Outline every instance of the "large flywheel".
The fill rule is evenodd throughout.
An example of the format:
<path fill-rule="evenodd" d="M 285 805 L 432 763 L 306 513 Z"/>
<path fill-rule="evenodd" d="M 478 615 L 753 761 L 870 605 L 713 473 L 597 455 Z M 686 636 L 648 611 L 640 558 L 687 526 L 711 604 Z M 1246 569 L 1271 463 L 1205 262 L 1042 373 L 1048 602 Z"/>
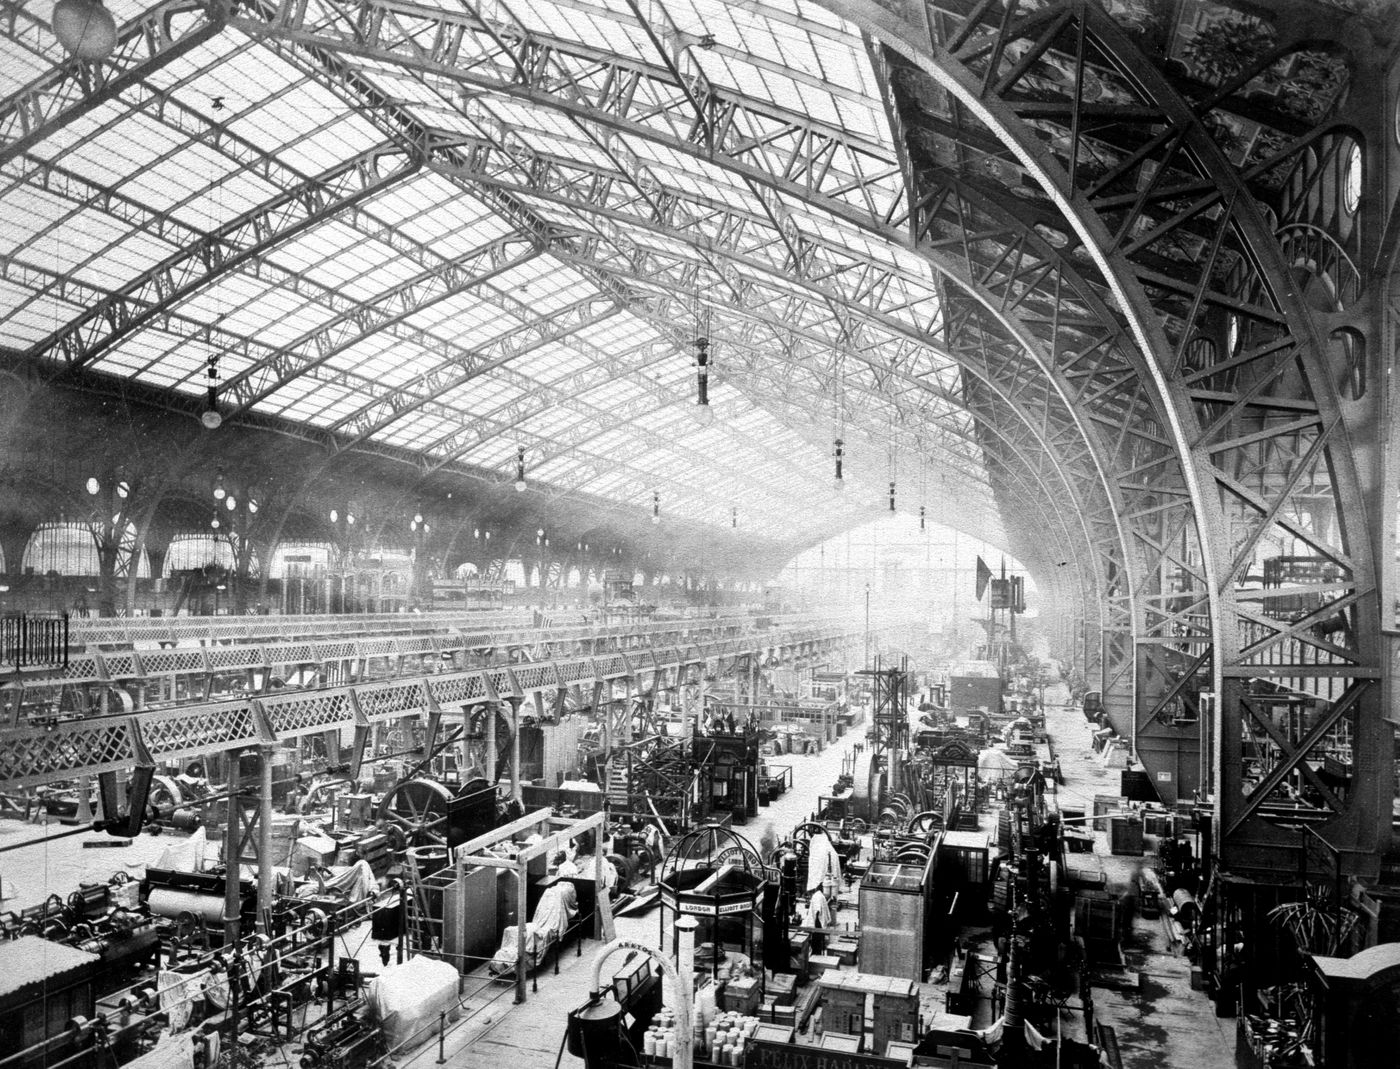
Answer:
<path fill-rule="evenodd" d="M 401 839 L 404 846 L 446 845 L 447 840 L 449 805 L 453 795 L 443 784 L 429 778 L 415 778 L 399 781 L 381 798 L 377 810 L 377 818 L 385 824 L 392 839 Z"/>

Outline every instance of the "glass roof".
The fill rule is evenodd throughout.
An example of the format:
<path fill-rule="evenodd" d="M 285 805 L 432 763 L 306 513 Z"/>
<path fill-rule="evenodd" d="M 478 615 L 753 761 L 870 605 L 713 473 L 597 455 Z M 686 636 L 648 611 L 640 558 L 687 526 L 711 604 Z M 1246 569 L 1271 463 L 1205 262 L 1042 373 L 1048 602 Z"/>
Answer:
<path fill-rule="evenodd" d="M 973 419 L 963 407 L 959 365 L 937 346 L 943 323 L 934 271 L 889 230 L 906 193 L 879 86 L 858 30 L 807 0 L 503 0 L 478 4 L 311 0 L 293 16 L 239 14 L 212 33 L 197 13 L 176 18 L 168 52 L 141 47 L 141 21 L 156 9 L 137 0 L 110 0 L 122 40 L 110 64 L 134 75 L 83 97 L 49 28 L 52 0 L 18 0 L 0 36 L 0 226 L 7 269 L 0 277 L 0 335 L 26 359 L 55 370 L 76 365 L 194 398 L 215 356 L 225 415 L 261 414 L 422 453 L 430 470 L 484 469 L 507 481 L 523 446 L 533 481 L 555 493 L 596 495 L 642 511 L 658 493 L 668 514 L 727 526 L 737 508 L 747 530 L 787 540 L 851 526 L 884 509 L 890 479 L 902 480 L 900 508 L 953 502 L 989 538 L 1001 532 Z M 712 339 L 711 424 L 696 420 L 695 337 Z M 844 436 L 848 493 L 831 487 L 833 437 Z M 356 36 L 357 7 L 376 9 L 377 37 Z M 44 112 L 37 131 L 16 117 L 38 99 Z"/>

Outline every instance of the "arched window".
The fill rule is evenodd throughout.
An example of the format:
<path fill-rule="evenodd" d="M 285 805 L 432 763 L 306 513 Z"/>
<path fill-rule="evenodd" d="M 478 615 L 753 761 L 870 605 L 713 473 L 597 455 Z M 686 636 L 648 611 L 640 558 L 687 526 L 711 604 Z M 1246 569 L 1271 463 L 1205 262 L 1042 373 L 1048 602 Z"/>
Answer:
<path fill-rule="evenodd" d="M 1343 207 L 1349 214 L 1355 214 L 1361 198 L 1364 177 L 1362 147 L 1353 142 L 1347 155 L 1343 177 L 1342 190 Z"/>
<path fill-rule="evenodd" d="M 176 572 L 200 568 L 213 564 L 232 570 L 235 564 L 233 548 L 227 539 L 208 534 L 190 534 L 175 537 L 170 543 L 165 560 L 164 574 L 168 577 Z"/>
<path fill-rule="evenodd" d="M 26 546 L 21 563 L 22 570 L 40 575 L 52 572 L 59 575 L 96 576 L 100 574 L 98 554 L 92 531 L 88 525 L 77 523 L 42 523 L 31 536 Z M 128 523 L 121 537 L 121 560 L 127 559 L 134 550 L 136 541 L 135 525 Z M 143 553 L 137 565 L 137 578 L 149 578 L 149 564 Z M 119 560 L 118 574 L 126 571 Z"/>

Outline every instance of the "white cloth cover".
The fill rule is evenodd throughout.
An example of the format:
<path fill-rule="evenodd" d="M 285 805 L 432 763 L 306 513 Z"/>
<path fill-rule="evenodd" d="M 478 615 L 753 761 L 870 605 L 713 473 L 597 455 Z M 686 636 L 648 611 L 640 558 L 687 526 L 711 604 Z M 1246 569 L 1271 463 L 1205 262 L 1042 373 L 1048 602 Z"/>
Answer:
<path fill-rule="evenodd" d="M 365 860 L 359 859 L 355 863 L 329 878 L 318 878 L 317 882 L 304 884 L 297 892 L 298 897 L 309 898 L 329 893 L 343 894 L 349 902 L 357 902 L 375 893 L 378 885 L 372 870 Z"/>
<path fill-rule="evenodd" d="M 436 1035 L 435 1026 L 440 1014 L 447 1013 L 450 1020 L 455 1020 L 458 1014 L 457 1000 L 459 980 L 456 968 L 449 963 L 416 955 L 401 965 L 391 967 L 368 984 L 367 999 L 374 1020 L 380 1024 L 390 1055 L 418 1046 Z"/>
<path fill-rule="evenodd" d="M 802 920 L 803 927 L 818 928 L 826 928 L 831 926 L 833 918 L 826 896 L 821 888 L 817 888 L 812 893 Z"/>
<path fill-rule="evenodd" d="M 177 1033 L 184 1029 L 188 1023 L 192 1014 L 194 1003 L 203 1001 L 203 987 L 209 976 L 208 970 L 191 973 L 183 973 L 162 969 L 157 975 L 157 991 L 160 1008 L 166 1015 L 171 1033 Z"/>
<path fill-rule="evenodd" d="M 166 847 L 153 867 L 177 872 L 190 873 L 203 871 L 203 863 L 207 842 L 206 830 L 201 826 L 185 840 Z"/>
<path fill-rule="evenodd" d="M 840 859 L 829 837 L 824 834 L 813 834 L 809 841 L 808 848 L 808 871 L 806 891 L 810 892 L 821 885 L 833 890 L 840 881 L 841 871 Z"/>
<path fill-rule="evenodd" d="M 544 891 L 537 905 L 531 922 L 542 931 L 552 932 L 561 939 L 577 914 L 577 889 L 573 884 L 566 881 L 560 881 L 552 884 Z"/>
<path fill-rule="evenodd" d="M 579 878 L 588 879 L 594 879 L 595 857 L 592 853 L 578 856 L 575 861 L 579 869 Z M 618 880 L 618 875 L 616 867 L 604 857 L 601 882 L 604 889 L 611 891 L 616 887 Z"/>
<path fill-rule="evenodd" d="M 488 970 L 492 976 L 499 976 L 511 972 L 516 965 L 518 958 L 518 926 L 510 926 L 504 931 L 500 947 L 488 965 Z M 525 968 L 527 972 L 534 968 L 557 936 L 553 931 L 540 929 L 535 923 L 527 923 L 525 927 L 525 951 L 527 958 Z"/>
<path fill-rule="evenodd" d="M 158 1041 L 153 1049 L 130 1062 L 126 1063 L 127 1069 L 194 1069 L 194 1047 L 190 1036 L 177 1036 L 167 1032 Z"/>

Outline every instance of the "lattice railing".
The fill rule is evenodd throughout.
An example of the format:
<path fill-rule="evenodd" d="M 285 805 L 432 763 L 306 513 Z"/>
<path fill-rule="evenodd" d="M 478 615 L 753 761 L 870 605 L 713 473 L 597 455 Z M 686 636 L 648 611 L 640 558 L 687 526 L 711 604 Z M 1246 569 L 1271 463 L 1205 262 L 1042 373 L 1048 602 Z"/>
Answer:
<path fill-rule="evenodd" d="M 108 678 L 114 680 L 140 678 L 145 674 L 137 660 L 135 651 L 127 652 L 105 653 L 101 655 L 102 663 Z"/>
<path fill-rule="evenodd" d="M 305 643 L 265 646 L 266 655 L 268 662 L 273 665 L 297 665 L 315 663 L 317 659 L 313 645 Z"/>
<path fill-rule="evenodd" d="M 395 639 L 385 638 L 377 638 L 373 639 L 360 639 L 355 643 L 361 657 L 375 657 L 392 656 L 399 653 L 399 648 Z"/>
<path fill-rule="evenodd" d="M 513 668 L 513 673 L 517 682 L 523 691 L 532 691 L 541 689 L 558 684 L 552 661 L 525 665 L 518 665 Z"/>
<path fill-rule="evenodd" d="M 428 705 L 428 699 L 421 681 L 417 680 L 403 683 L 384 682 L 361 685 L 355 688 L 355 694 L 362 712 L 371 720 L 383 719 L 420 712 Z"/>
<path fill-rule="evenodd" d="M 334 690 L 296 693 L 266 697 L 261 700 L 274 733 L 279 737 L 292 737 L 346 726 L 354 721 L 349 687 Z"/>
<path fill-rule="evenodd" d="M 593 659 L 600 677 L 607 678 L 614 678 L 630 674 L 627 663 L 623 656 L 616 654 L 599 657 Z"/>
<path fill-rule="evenodd" d="M 469 674 L 450 676 L 429 677 L 428 684 L 431 693 L 440 706 L 444 706 L 484 700 L 488 693 L 480 671 Z"/>
<path fill-rule="evenodd" d="M 91 775 L 130 766 L 138 756 L 131 716 L 121 716 L 63 723 L 52 728 L 23 728 L 6 730 L 0 738 L 0 783 L 8 790 L 59 779 L 68 779 L 80 774 Z"/>
<path fill-rule="evenodd" d="M 268 664 L 265 647 L 261 646 L 213 646 L 205 648 L 208 666 L 212 671 L 227 671 L 263 667 Z"/>
<path fill-rule="evenodd" d="M 324 642 L 314 644 L 315 659 L 322 664 L 334 661 L 344 661 L 354 659 L 357 655 L 355 642 L 350 641 L 341 642 Z"/>
<path fill-rule="evenodd" d="M 207 667 L 203 648 L 143 650 L 137 654 L 143 675 L 150 676 L 197 673 L 206 671 Z"/>
<path fill-rule="evenodd" d="M 367 717 L 384 718 L 415 712 L 427 705 L 423 679 L 381 681 L 327 690 L 278 692 L 251 701 L 210 703 L 124 715 L 60 721 L 48 726 L 0 729 L 0 791 L 128 766 L 145 754 L 158 759 L 175 759 L 354 726 L 356 702 Z M 625 674 L 626 664 L 620 655 L 535 662 L 514 668 L 521 690 L 557 688 L 562 671 L 567 683 L 581 685 Z M 509 670 L 503 667 L 427 677 L 425 682 L 434 700 L 444 708 L 488 700 L 487 675 L 499 698 L 514 696 Z M 681 663 L 717 658 L 736 647 L 730 639 L 681 649 L 641 650 L 630 657 L 643 685 L 649 685 L 656 666 L 675 676 Z M 205 650 L 211 661 L 238 654 L 261 654 L 262 647 L 211 647 Z M 863 633 L 823 629 L 819 642 L 860 641 Z M 261 705 L 271 737 L 265 737 L 255 707 Z M 781 646 L 786 636 L 769 631 L 764 640 Z M 97 661 L 87 657 L 87 671 L 95 669 Z M 83 670 L 78 658 L 70 667 Z"/>
<path fill-rule="evenodd" d="M 250 703 L 242 702 L 187 709 L 169 709 L 142 714 L 139 723 L 142 738 L 151 756 L 158 759 L 171 759 L 251 745 L 260 741 L 255 715 Z"/>
<path fill-rule="evenodd" d="M 556 662 L 561 679 L 566 683 L 574 683 L 593 679 L 597 677 L 598 672 L 592 659 L 581 659 L 577 660 Z"/>

